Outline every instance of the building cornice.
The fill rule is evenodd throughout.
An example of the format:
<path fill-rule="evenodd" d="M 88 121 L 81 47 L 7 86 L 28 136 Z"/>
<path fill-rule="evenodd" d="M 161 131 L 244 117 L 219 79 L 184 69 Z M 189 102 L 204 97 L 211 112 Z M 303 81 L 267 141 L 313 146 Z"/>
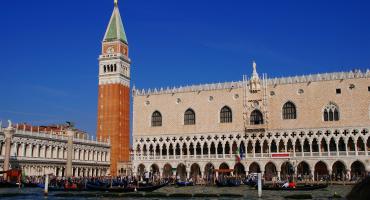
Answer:
<path fill-rule="evenodd" d="M 321 74 L 309 75 L 296 76 L 277 78 L 267 78 L 267 84 L 276 86 L 277 85 L 291 84 L 302 83 L 307 83 L 324 81 L 341 80 L 351 79 L 370 78 L 370 71 L 368 68 L 365 73 L 360 71 L 360 70 L 353 72 L 354 71 L 346 72 L 322 73 Z M 157 95 L 178 93 L 193 92 L 228 89 L 242 88 L 244 84 L 249 84 L 248 80 L 243 81 L 229 82 L 220 83 L 204 84 L 187 86 L 173 87 L 171 88 L 169 87 L 157 89 L 158 88 L 150 89 L 139 89 L 133 88 L 133 95 L 136 96 Z"/>

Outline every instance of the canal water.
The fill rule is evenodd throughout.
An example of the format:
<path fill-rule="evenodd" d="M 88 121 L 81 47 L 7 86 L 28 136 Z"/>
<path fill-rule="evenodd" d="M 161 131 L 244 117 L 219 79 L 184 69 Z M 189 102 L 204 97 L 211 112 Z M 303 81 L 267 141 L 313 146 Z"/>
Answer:
<path fill-rule="evenodd" d="M 115 196 L 105 192 L 80 192 L 76 193 L 58 192 L 50 192 L 48 196 L 44 197 L 42 188 L 24 188 L 20 190 L 17 188 L 0 188 L 0 200 L 14 200 L 18 199 L 25 200 L 60 200 L 64 199 L 83 200 L 97 199 L 101 200 L 112 199 L 125 199 L 129 200 L 134 199 L 165 199 L 169 200 L 176 199 L 176 200 L 183 199 L 189 199 L 185 197 L 125 197 L 117 195 Z M 216 194 L 221 194 L 223 197 L 201 197 L 197 198 L 193 197 L 193 199 L 244 199 L 257 200 L 258 198 L 257 190 L 246 186 L 227 188 L 210 187 L 200 186 L 181 187 L 181 188 L 173 186 L 168 186 L 155 191 L 155 193 L 165 194 L 169 195 L 174 194 Z M 264 200 L 280 200 L 285 199 L 286 196 L 298 194 L 311 194 L 314 200 L 329 199 L 336 193 L 344 198 L 350 191 L 353 186 L 333 185 L 325 189 L 310 191 L 263 191 L 262 198 Z M 243 197 L 227 197 L 228 194 L 234 194 L 243 195 Z"/>

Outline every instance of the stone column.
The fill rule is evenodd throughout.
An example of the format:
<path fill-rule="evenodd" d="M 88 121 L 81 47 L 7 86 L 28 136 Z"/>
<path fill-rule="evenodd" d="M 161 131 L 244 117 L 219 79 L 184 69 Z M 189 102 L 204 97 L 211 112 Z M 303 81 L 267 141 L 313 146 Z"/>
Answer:
<path fill-rule="evenodd" d="M 281 177 L 281 172 L 279 171 L 277 171 L 278 178 L 280 181 Z"/>
<path fill-rule="evenodd" d="M 73 146 L 73 141 L 74 131 L 72 129 L 68 129 L 67 132 L 68 137 L 67 150 L 67 154 L 66 171 L 66 177 L 71 177 L 73 176 L 72 167 L 72 162 Z"/>
<path fill-rule="evenodd" d="M 11 149 L 11 143 L 12 137 L 15 132 L 15 130 L 11 125 L 11 121 L 8 121 L 9 123 L 8 127 L 5 130 L 4 128 L 5 142 L 5 153 L 3 166 L 4 170 L 5 171 L 9 170 L 10 155 Z M 7 175 L 8 174 L 4 173 L 4 180 L 7 180 Z"/>

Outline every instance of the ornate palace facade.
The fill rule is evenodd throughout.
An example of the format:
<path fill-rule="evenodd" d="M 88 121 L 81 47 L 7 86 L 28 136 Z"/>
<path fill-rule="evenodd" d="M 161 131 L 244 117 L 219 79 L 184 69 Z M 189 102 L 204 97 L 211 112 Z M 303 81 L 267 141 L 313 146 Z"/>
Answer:
<path fill-rule="evenodd" d="M 57 132 L 45 131 L 47 129 L 39 128 L 32 129 L 31 126 L 23 125 L 16 128 L 16 131 L 12 138 L 11 144 L 10 161 L 11 168 L 20 168 L 28 176 L 51 174 L 58 176 L 65 176 L 66 172 L 67 146 L 68 137 L 64 135 L 62 130 L 58 130 Z M 74 147 L 73 158 L 73 176 L 103 176 L 109 174 L 110 162 L 110 145 L 109 141 L 101 141 L 83 138 L 78 138 L 76 134 L 73 140 Z M 5 153 L 4 136 L 3 129 L 0 125 L 0 171 L 3 171 L 3 162 Z"/>
<path fill-rule="evenodd" d="M 253 74 L 249 80 L 244 76 L 242 81 L 213 84 L 198 85 L 174 88 L 143 90 L 133 89 L 133 144 L 134 152 L 133 171 L 140 174 L 146 171 L 156 172 L 162 176 L 170 176 L 175 174 L 183 178 L 197 176 L 205 177 L 217 172 L 217 169 L 230 169 L 234 175 L 262 171 L 267 180 L 274 176 L 284 177 L 292 171 L 318 179 L 326 175 L 334 175 L 341 178 L 362 175 L 370 171 L 370 133 L 370 71 L 363 72 L 357 71 L 278 78 L 259 77 L 256 68 L 256 63 L 253 63 Z M 240 162 L 236 157 L 241 156 Z"/>

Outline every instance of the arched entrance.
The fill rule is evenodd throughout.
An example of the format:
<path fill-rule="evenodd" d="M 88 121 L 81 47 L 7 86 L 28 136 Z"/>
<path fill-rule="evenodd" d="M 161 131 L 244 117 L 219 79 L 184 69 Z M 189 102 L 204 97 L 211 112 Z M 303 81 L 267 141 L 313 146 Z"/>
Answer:
<path fill-rule="evenodd" d="M 335 180 L 339 181 L 344 180 L 344 178 L 346 174 L 346 169 L 344 164 L 340 161 L 337 161 L 333 164 L 332 171 L 333 169 L 332 174 L 332 179 Z"/>
<path fill-rule="evenodd" d="M 138 166 L 138 172 L 137 170 L 138 175 L 137 173 L 138 176 L 143 176 L 145 172 L 145 165 L 141 164 Z"/>
<path fill-rule="evenodd" d="M 298 180 L 301 179 L 301 180 L 306 179 L 308 179 L 310 175 L 310 168 L 307 162 L 303 161 L 299 163 L 297 167 L 297 176 Z"/>
<path fill-rule="evenodd" d="M 245 170 L 244 166 L 240 163 L 236 163 L 234 167 L 234 175 L 238 176 L 245 177 Z"/>
<path fill-rule="evenodd" d="M 294 170 L 293 165 L 289 162 L 284 162 L 281 166 L 281 180 L 289 180 L 289 178 L 291 178 L 294 174 Z"/>
<path fill-rule="evenodd" d="M 327 166 L 324 162 L 320 161 L 315 164 L 314 172 L 315 172 L 314 176 L 315 180 L 319 181 L 321 180 L 323 181 L 328 179 L 329 177 L 329 173 L 327 167 Z"/>
<path fill-rule="evenodd" d="M 201 172 L 200 167 L 197 163 L 193 163 L 190 168 L 190 176 L 193 180 L 193 182 L 194 180 L 196 184 L 197 180 L 201 178 Z"/>
<path fill-rule="evenodd" d="M 152 164 L 150 168 L 150 172 L 152 173 L 152 177 L 153 176 L 159 177 L 160 173 L 159 172 L 159 168 L 157 164 Z"/>
<path fill-rule="evenodd" d="M 172 167 L 171 165 L 167 163 L 168 164 L 165 164 L 163 168 L 163 172 L 162 177 L 164 178 L 168 178 L 172 176 L 173 174 Z"/>
<path fill-rule="evenodd" d="M 229 164 L 223 163 L 219 166 L 219 171 L 220 169 L 219 174 L 220 176 L 220 174 L 223 175 L 230 175 L 230 172 L 228 170 L 230 169 L 228 165 Z"/>
<path fill-rule="evenodd" d="M 276 167 L 272 162 L 268 162 L 265 166 L 265 180 L 270 181 L 271 181 L 273 177 L 277 177 L 277 172 Z"/>
<path fill-rule="evenodd" d="M 185 181 L 187 177 L 186 166 L 182 163 L 178 164 L 178 165 L 176 169 L 176 178 L 180 180 L 181 181 Z"/>
<path fill-rule="evenodd" d="M 257 173 L 261 172 L 259 164 L 255 162 L 254 162 L 250 164 L 249 169 L 249 173 Z"/>
<path fill-rule="evenodd" d="M 211 163 L 207 163 L 205 167 L 204 175 L 208 184 L 213 183 L 215 175 L 214 169 L 215 169 L 213 164 Z"/>
<path fill-rule="evenodd" d="M 351 164 L 351 180 L 358 180 L 358 179 L 363 177 L 366 176 L 366 172 L 365 167 L 363 163 L 359 161 L 356 161 Z"/>

